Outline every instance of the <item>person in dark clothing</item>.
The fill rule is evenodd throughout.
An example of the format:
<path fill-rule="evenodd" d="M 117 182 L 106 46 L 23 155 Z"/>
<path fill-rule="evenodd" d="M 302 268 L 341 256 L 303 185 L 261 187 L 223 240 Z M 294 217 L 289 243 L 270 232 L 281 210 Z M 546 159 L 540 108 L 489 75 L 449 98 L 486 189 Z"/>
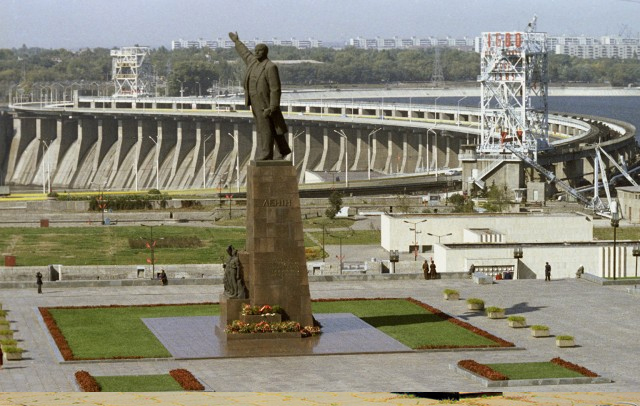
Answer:
<path fill-rule="evenodd" d="M 42 288 L 43 280 L 42 282 L 43 275 L 38 271 L 36 275 L 37 285 L 38 290 L 38 294 L 41 294 L 42 292 Z"/>
<path fill-rule="evenodd" d="M 429 265 L 427 260 L 424 260 L 424 263 L 422 264 L 422 268 L 424 276 L 424 279 L 428 280 L 429 279 L 430 279 L 429 269 Z"/>
<path fill-rule="evenodd" d="M 433 279 L 437 279 L 437 277 L 436 266 L 434 261 L 432 258 L 430 266 L 430 278 Z"/>
<path fill-rule="evenodd" d="M 162 269 L 161 272 L 160 276 L 163 287 L 164 286 L 168 285 L 168 278 L 166 273 L 164 269 Z"/>
<path fill-rule="evenodd" d="M 545 281 L 550 281 L 551 269 L 551 267 L 547 261 L 545 264 Z"/>

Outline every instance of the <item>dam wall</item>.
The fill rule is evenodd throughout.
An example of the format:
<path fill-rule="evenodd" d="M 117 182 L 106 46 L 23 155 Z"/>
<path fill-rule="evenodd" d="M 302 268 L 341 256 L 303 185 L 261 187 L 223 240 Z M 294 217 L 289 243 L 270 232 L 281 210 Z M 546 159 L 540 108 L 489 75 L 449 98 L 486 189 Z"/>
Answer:
<path fill-rule="evenodd" d="M 240 188 L 245 184 L 247 164 L 255 157 L 256 131 L 251 114 L 239 99 L 222 100 L 206 98 L 147 98 L 135 99 L 99 97 L 78 97 L 72 103 L 44 105 L 40 103 L 13 105 L 11 112 L 4 116 L 0 144 L 7 146 L 0 155 L 3 180 L 8 185 L 32 187 L 50 183 L 53 191 L 81 189 L 124 190 L 219 188 Z M 281 107 L 289 128 L 287 137 L 293 153 L 285 158 L 294 162 L 299 181 L 304 184 L 307 172 L 370 172 L 379 176 L 419 173 L 435 173 L 462 166 L 463 146 L 476 144 L 479 132 L 480 112 L 476 109 L 457 106 L 435 106 L 370 103 L 347 103 L 340 101 L 306 102 L 289 101 Z M 596 139 L 610 143 L 609 150 L 616 151 L 616 138 L 632 139 L 636 129 L 624 123 L 605 123 L 605 119 L 550 116 L 550 132 L 559 146 L 548 159 L 548 165 L 558 165 L 560 176 L 570 178 L 587 174 L 591 169 L 583 147 Z M 618 148 L 628 156 L 630 148 Z"/>

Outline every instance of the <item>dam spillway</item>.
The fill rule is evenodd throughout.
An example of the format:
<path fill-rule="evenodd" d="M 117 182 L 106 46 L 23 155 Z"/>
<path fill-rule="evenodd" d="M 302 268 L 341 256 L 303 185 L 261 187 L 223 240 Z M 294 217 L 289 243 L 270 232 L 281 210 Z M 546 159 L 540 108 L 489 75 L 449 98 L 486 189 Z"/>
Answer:
<path fill-rule="evenodd" d="M 36 186 L 49 182 L 54 190 L 97 189 L 121 190 L 223 188 L 244 184 L 247 164 L 254 158 L 256 133 L 251 114 L 239 99 L 185 98 L 142 98 L 76 97 L 71 103 L 25 103 L 11 105 L 10 123 L 2 136 L 7 149 L 1 156 L 5 185 Z M 344 100 L 289 101 L 281 107 L 289 127 L 288 140 L 294 152 L 285 159 L 294 161 L 300 182 L 307 182 L 310 173 L 337 172 L 347 167 L 348 171 L 385 176 L 434 173 L 446 168 L 460 168 L 470 157 L 468 146 L 477 142 L 480 117 L 478 109 L 456 106 L 431 106 L 356 102 Z M 609 150 L 630 157 L 635 127 L 607 119 L 551 115 L 549 121 L 555 150 L 539 158 L 547 164 L 555 166 L 560 177 L 572 180 L 593 171 L 589 150 L 591 143 L 599 141 L 608 145 Z"/>

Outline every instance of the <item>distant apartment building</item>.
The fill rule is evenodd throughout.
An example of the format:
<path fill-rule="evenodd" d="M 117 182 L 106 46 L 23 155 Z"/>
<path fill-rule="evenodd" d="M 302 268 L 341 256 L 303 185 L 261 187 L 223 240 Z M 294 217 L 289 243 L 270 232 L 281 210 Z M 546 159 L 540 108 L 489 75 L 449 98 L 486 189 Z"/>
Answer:
<path fill-rule="evenodd" d="M 391 38 L 367 38 L 358 37 L 347 40 L 347 46 L 363 49 L 374 49 L 378 50 L 393 49 L 422 48 L 433 47 L 437 46 L 454 48 L 462 50 L 473 50 L 474 42 L 474 38 L 438 38 L 432 37 L 420 38 L 418 37 L 404 38 L 395 37 Z"/>
<path fill-rule="evenodd" d="M 199 39 L 197 40 L 184 40 L 182 39 L 171 41 L 171 50 L 193 48 L 197 49 L 206 48 L 216 49 L 220 48 L 224 49 L 233 48 L 235 44 L 230 39 L 218 38 L 214 40 Z M 242 41 L 249 47 L 253 47 L 259 43 L 263 43 L 267 45 L 286 46 L 291 46 L 300 49 L 305 49 L 322 47 L 322 41 L 311 38 L 307 39 L 298 39 L 294 38 L 288 39 L 282 39 L 274 38 L 267 40 L 256 38 L 255 39 Z"/>
<path fill-rule="evenodd" d="M 638 59 L 640 56 L 640 38 L 630 38 L 615 36 L 589 37 L 584 36 L 547 36 L 547 44 L 549 52 L 561 55 L 566 55 L 586 59 L 608 58 L 625 59 Z M 480 53 L 482 41 L 480 37 L 475 38 L 475 51 Z"/>
<path fill-rule="evenodd" d="M 629 38 L 605 36 L 597 38 L 580 36 L 581 37 L 566 37 L 554 37 L 554 41 L 551 48 L 556 54 L 560 54 L 572 56 L 585 59 L 609 58 L 624 59 L 638 59 L 640 56 L 640 38 Z"/>

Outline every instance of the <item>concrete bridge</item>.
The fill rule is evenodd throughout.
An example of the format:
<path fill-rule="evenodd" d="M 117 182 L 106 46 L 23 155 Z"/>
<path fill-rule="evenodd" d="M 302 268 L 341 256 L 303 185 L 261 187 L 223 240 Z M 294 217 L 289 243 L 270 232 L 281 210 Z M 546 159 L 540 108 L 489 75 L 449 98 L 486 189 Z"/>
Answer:
<path fill-rule="evenodd" d="M 241 187 L 245 181 L 247 164 L 254 158 L 256 133 L 251 114 L 241 99 L 183 98 L 141 98 L 77 97 L 72 102 L 50 103 L 20 103 L 12 105 L 10 113 L 3 116 L 0 128 L 0 144 L 7 148 L 0 156 L 5 185 L 38 186 L 49 182 L 54 190 L 91 189 L 131 190 Z M 462 158 L 469 158 L 469 146 L 477 142 L 480 113 L 478 109 L 456 106 L 431 106 L 410 104 L 354 102 L 350 100 L 295 101 L 291 99 L 281 106 L 290 129 L 288 138 L 294 152 L 286 159 L 292 160 L 303 183 L 309 172 L 335 172 L 348 170 L 353 178 L 374 176 L 396 176 L 400 174 L 434 174 L 448 168 L 462 167 Z M 630 156 L 635 128 L 628 124 L 600 118 L 567 117 L 550 115 L 550 135 L 556 148 L 553 152 L 539 158 L 549 165 L 556 165 L 560 176 L 572 179 L 594 172 L 587 151 L 591 142 L 606 142 L 609 149 Z"/>

